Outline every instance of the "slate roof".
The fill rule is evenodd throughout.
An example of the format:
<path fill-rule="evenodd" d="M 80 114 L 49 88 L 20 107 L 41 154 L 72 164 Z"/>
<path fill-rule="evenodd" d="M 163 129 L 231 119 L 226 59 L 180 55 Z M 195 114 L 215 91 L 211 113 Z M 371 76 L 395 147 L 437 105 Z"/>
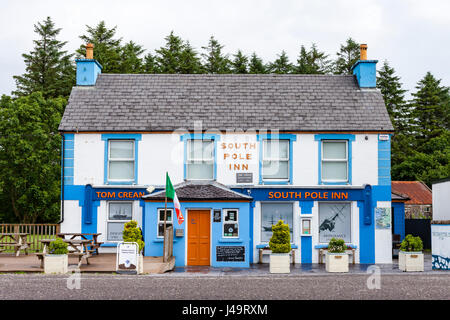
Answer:
<path fill-rule="evenodd" d="M 234 191 L 221 184 L 214 181 L 209 181 L 207 182 L 184 182 L 174 186 L 175 191 L 179 200 L 182 201 L 214 200 L 231 201 L 252 201 L 252 197 Z M 165 197 L 165 190 L 143 196 L 142 199 L 147 200 L 157 200 L 164 201 Z"/>
<path fill-rule="evenodd" d="M 404 203 L 407 205 L 432 205 L 432 192 L 427 185 L 419 181 L 391 181 L 391 191 L 398 194 L 406 195 L 410 199 Z"/>
<path fill-rule="evenodd" d="M 95 86 L 78 86 L 73 88 L 59 128 L 60 131 L 139 131 L 143 132 L 160 131 L 171 131 L 181 128 L 194 130 L 194 121 L 201 120 L 203 130 L 216 129 L 220 130 L 235 129 L 263 129 L 286 131 L 384 131 L 389 132 L 393 130 L 381 93 L 375 89 L 360 89 L 354 76 L 346 75 L 290 75 L 258 74 L 254 75 L 206 74 L 195 75 L 177 74 L 99 74 Z"/>

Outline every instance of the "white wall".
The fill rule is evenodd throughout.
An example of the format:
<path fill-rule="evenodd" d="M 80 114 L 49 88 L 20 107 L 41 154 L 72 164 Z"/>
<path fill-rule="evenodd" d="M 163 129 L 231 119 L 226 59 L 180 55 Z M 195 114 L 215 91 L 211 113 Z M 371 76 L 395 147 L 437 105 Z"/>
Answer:
<path fill-rule="evenodd" d="M 103 184 L 104 180 L 104 141 L 101 140 L 101 134 L 74 134 L 74 185 L 83 185 L 90 184 L 94 185 Z"/>
<path fill-rule="evenodd" d="M 378 135 L 372 134 L 361 134 L 359 135 L 355 135 L 355 140 L 352 144 L 352 185 L 363 185 L 365 184 L 378 185 Z M 364 140 L 367 135 L 368 140 Z"/>
<path fill-rule="evenodd" d="M 63 206 L 64 204 L 64 220 L 61 224 L 61 233 L 81 233 L 82 209 L 79 204 L 79 200 L 65 200 Z"/>
<path fill-rule="evenodd" d="M 432 185 L 432 192 L 433 220 L 450 220 L 450 181 L 444 181 L 446 182 L 437 183 Z"/>

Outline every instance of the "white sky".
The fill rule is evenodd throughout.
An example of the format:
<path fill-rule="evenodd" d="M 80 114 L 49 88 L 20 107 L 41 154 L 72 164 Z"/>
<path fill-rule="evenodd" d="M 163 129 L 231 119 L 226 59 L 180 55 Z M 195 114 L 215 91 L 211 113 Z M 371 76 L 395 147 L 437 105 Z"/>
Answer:
<path fill-rule="evenodd" d="M 360 43 L 368 43 L 368 59 L 379 59 L 378 68 L 387 60 L 400 77 L 405 89 L 414 91 L 417 82 L 429 71 L 445 85 L 450 85 L 450 1 L 446 0 L 299 0 L 224 0 L 220 1 L 210 0 L 153 1 L 130 0 L 126 1 L 108 0 L 75 1 L 47 0 L 0 0 L 0 94 L 8 94 L 16 88 L 12 76 L 21 74 L 26 70 L 21 54 L 31 51 L 35 37 L 33 25 L 49 16 L 61 30 L 58 40 L 69 41 L 65 49 L 72 53 L 81 43 L 79 36 L 86 33 L 86 25 L 95 26 L 103 19 L 108 27 L 117 26 L 117 36 L 126 41 L 132 40 L 152 52 L 164 44 L 164 38 L 172 30 L 184 40 L 188 40 L 200 52 L 212 34 L 223 46 L 226 53 L 235 53 L 239 48 L 248 55 L 254 51 L 267 62 L 274 59 L 284 49 L 292 62 L 296 60 L 302 44 L 309 48 L 313 42 L 333 59 L 340 46 L 349 37 Z"/>

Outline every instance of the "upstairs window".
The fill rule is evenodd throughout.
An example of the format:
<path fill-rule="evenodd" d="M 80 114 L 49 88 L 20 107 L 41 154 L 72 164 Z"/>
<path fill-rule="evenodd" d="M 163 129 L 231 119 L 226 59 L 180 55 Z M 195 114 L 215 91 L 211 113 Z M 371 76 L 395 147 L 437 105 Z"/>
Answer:
<path fill-rule="evenodd" d="M 188 140 L 187 143 L 186 168 L 186 180 L 214 180 L 214 141 L 210 140 Z"/>
<path fill-rule="evenodd" d="M 280 181 L 284 182 L 289 181 L 290 173 L 290 159 L 289 148 L 290 140 L 263 140 L 262 163 L 262 181 Z"/>
<path fill-rule="evenodd" d="M 347 140 L 334 141 L 332 140 L 322 140 L 322 149 L 321 156 L 322 154 L 321 164 L 322 168 L 321 169 L 322 174 L 321 175 L 323 182 L 348 182 L 348 144 Z"/>
<path fill-rule="evenodd" d="M 108 157 L 108 181 L 115 182 L 131 182 L 135 181 L 135 140 L 109 140 Z"/>

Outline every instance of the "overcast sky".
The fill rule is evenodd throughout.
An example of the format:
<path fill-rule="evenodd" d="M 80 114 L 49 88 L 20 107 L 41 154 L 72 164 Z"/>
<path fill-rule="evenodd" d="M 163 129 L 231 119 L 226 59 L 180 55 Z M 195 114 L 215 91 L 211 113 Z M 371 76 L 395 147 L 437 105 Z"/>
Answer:
<path fill-rule="evenodd" d="M 188 41 L 200 52 L 212 34 L 224 46 L 225 53 L 235 53 L 239 48 L 247 54 L 255 52 L 266 61 L 274 60 L 281 50 L 286 51 L 292 62 L 296 61 L 301 44 L 309 48 L 313 42 L 334 59 L 336 53 L 348 37 L 352 37 L 356 42 L 368 44 L 368 59 L 379 59 L 378 69 L 386 59 L 400 76 L 405 89 L 414 91 L 417 82 L 429 71 L 446 86 L 450 86 L 450 1 L 446 0 L 313 0 L 227 0 L 217 1 L 209 0 L 153 1 L 79 0 L 75 1 L 47 0 L 0 0 L 0 94 L 8 94 L 16 88 L 12 76 L 22 74 L 25 69 L 22 54 L 30 51 L 33 46 L 32 40 L 36 38 L 32 25 L 50 16 L 61 31 L 58 39 L 69 42 L 65 49 L 72 53 L 81 43 L 79 36 L 86 33 L 86 25 L 95 26 L 103 19 L 108 27 L 117 26 L 117 36 L 126 41 L 132 40 L 152 52 L 164 44 L 164 39 L 171 31 Z"/>

